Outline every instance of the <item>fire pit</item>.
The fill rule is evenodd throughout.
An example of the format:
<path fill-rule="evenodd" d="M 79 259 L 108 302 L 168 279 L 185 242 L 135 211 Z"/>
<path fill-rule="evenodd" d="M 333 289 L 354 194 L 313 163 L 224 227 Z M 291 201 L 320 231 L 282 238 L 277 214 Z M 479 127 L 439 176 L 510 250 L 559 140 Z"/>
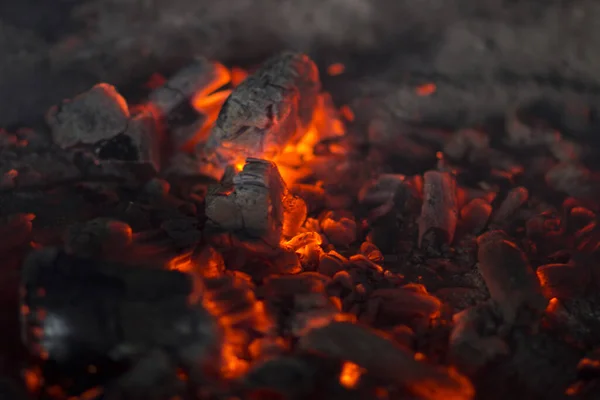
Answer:
<path fill-rule="evenodd" d="M 111 83 L 99 83 L 49 108 L 40 126 L 0 131 L 0 219 L 4 338 L 0 346 L 1 366 L 0 394 L 7 399 L 101 400 L 350 399 L 530 399 L 595 398 L 600 395 L 598 272 L 600 259 L 598 147 L 589 137 L 595 126 L 593 109 L 518 100 L 499 117 L 476 123 L 472 115 L 452 115 L 452 97 L 461 89 L 446 81 L 417 79 L 384 97 L 372 81 L 357 93 L 343 87 L 346 63 L 319 62 L 300 51 L 281 51 L 244 66 L 198 56 L 173 73 L 153 75 L 127 98 Z"/>

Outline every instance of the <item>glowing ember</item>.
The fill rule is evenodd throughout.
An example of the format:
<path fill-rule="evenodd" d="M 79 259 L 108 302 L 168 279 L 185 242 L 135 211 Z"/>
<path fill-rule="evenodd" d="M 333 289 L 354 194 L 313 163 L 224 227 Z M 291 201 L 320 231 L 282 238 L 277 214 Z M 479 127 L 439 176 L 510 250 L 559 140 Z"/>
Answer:
<path fill-rule="evenodd" d="M 339 63 L 335 63 L 328 66 L 327 71 L 328 75 L 333 76 L 337 76 L 343 74 L 345 70 L 345 66 L 343 64 Z"/>
<path fill-rule="evenodd" d="M 429 96 L 436 92 L 437 88 L 435 84 L 433 83 L 427 83 L 417 87 L 415 91 L 420 96 Z"/>
<path fill-rule="evenodd" d="M 355 388 L 358 384 L 361 376 L 363 374 L 364 370 L 354 363 L 350 362 L 344 362 L 342 368 L 339 379 L 340 384 L 346 388 L 351 389 Z"/>

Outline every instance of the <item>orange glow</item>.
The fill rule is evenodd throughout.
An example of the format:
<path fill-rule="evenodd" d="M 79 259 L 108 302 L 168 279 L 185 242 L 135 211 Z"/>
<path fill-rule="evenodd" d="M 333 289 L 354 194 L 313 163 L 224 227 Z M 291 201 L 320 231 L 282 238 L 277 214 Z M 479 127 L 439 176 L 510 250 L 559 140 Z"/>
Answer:
<path fill-rule="evenodd" d="M 551 298 L 546 308 L 546 312 L 550 314 L 556 312 L 560 305 L 560 303 L 558 299 L 554 297 L 555 298 Z"/>
<path fill-rule="evenodd" d="M 183 254 L 178 256 L 177 256 L 170 260 L 167 265 L 167 269 L 172 270 L 176 270 L 182 272 L 189 272 L 193 269 L 193 265 L 190 258 L 190 254 Z"/>
<path fill-rule="evenodd" d="M 335 63 L 328 66 L 327 71 L 328 75 L 333 76 L 337 76 L 343 74 L 345 71 L 345 67 L 343 64 L 339 63 Z"/>
<path fill-rule="evenodd" d="M 429 96 L 436 92 L 437 88 L 435 84 L 433 83 L 427 83 L 417 87 L 415 90 L 416 94 L 420 96 Z"/>
<path fill-rule="evenodd" d="M 40 390 L 42 383 L 41 372 L 37 369 L 27 369 L 23 371 L 23 378 L 25 385 L 27 389 L 30 393 L 36 393 Z"/>
<path fill-rule="evenodd" d="M 358 385 L 360 378 L 363 373 L 363 369 L 358 366 L 358 365 L 351 362 L 344 362 L 340 375 L 339 379 L 340 385 L 348 389 L 353 389 Z"/>
<path fill-rule="evenodd" d="M 235 167 L 236 172 L 239 172 L 243 170 L 245 164 L 246 163 L 241 161 L 234 164 L 234 169 Z"/>
<path fill-rule="evenodd" d="M 217 115 L 222 105 L 230 94 L 232 90 L 222 90 L 208 95 L 200 96 L 196 95 L 192 100 L 192 105 L 196 110 L 205 114 L 208 114 L 216 109 Z"/>
<path fill-rule="evenodd" d="M 355 117 L 355 115 L 351 108 L 347 105 L 345 105 L 340 108 L 340 111 L 342 115 L 346 120 L 350 122 L 354 121 Z"/>
<path fill-rule="evenodd" d="M 275 162 L 284 181 L 289 185 L 310 174 L 310 169 L 304 164 L 315 159 L 314 147 L 319 141 L 329 138 L 340 137 L 345 134 L 345 127 L 342 118 L 351 121 L 355 118 L 352 111 L 347 105 L 339 112 L 334 106 L 329 94 L 322 93 L 317 100 L 312 123 L 297 142 L 291 143 L 277 156 L 264 158 Z M 230 70 L 220 64 L 215 64 L 218 72 L 215 79 L 208 85 L 196 93 L 190 102 L 194 109 L 205 116 L 204 121 L 195 134 L 181 149 L 185 151 L 192 151 L 197 144 L 207 138 L 218 116 L 220 110 L 230 93 L 231 89 L 217 90 L 228 83 L 234 87 L 238 85 L 248 76 L 247 72 L 235 66 Z M 332 143 L 328 148 L 331 153 L 343 155 L 346 150 L 341 146 Z M 335 75 L 343 72 L 344 68 L 343 64 L 333 64 L 329 68 Z M 245 160 L 239 160 L 234 164 L 237 171 L 242 171 Z"/>
<path fill-rule="evenodd" d="M 238 67 L 233 67 L 231 70 L 231 83 L 233 87 L 234 87 L 238 86 L 241 82 L 245 80 L 248 75 L 248 72 Z"/>
<path fill-rule="evenodd" d="M 234 333 L 230 331 L 226 336 L 227 339 L 223 345 L 221 354 L 222 360 L 221 372 L 225 378 L 233 379 L 242 375 L 246 372 L 249 366 L 248 362 L 239 358 L 236 350 L 235 341 L 230 339 Z"/>
<path fill-rule="evenodd" d="M 331 99 L 328 94 L 321 94 L 318 98 L 317 104 L 314 112 L 312 124 L 297 143 L 288 145 L 281 154 L 271 159 L 277 164 L 281 175 L 285 182 L 289 185 L 294 183 L 311 172 L 306 168 L 305 163 L 313 161 L 317 158 L 314 151 L 315 146 L 322 140 L 331 138 L 342 137 L 345 133 L 345 126 L 338 111 L 333 107 Z M 343 154 L 345 150 L 334 145 L 329 148 L 339 154 Z"/>
<path fill-rule="evenodd" d="M 184 151 L 191 151 L 197 143 L 206 138 L 217 118 L 220 110 L 225 101 L 232 91 L 228 89 L 216 91 L 231 82 L 233 85 L 232 78 L 233 80 L 232 72 L 220 63 L 214 63 L 215 71 L 215 78 L 195 94 L 192 98 L 190 102 L 194 109 L 206 117 L 201 127 L 197 130 L 196 134 L 191 137 L 189 141 L 182 146 Z"/>

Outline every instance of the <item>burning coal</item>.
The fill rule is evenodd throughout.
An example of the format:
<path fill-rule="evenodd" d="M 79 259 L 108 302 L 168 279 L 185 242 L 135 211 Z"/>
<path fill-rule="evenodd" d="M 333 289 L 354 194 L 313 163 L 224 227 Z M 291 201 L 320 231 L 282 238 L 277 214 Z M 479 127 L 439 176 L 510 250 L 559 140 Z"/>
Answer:
<path fill-rule="evenodd" d="M 460 400 L 474 399 L 478 390 L 514 370 L 522 392 L 537 396 L 542 389 L 521 376 L 536 365 L 561 393 L 582 393 L 598 382 L 598 368 L 591 354 L 578 365 L 592 376 L 580 379 L 555 368 L 551 357 L 531 341 L 540 340 L 562 350 L 566 360 L 581 358 L 579 349 L 598 346 L 590 317 L 598 312 L 585 294 L 596 289 L 596 263 L 600 240 L 597 227 L 594 176 L 574 150 L 567 155 L 556 147 L 565 140 L 559 133 L 537 130 L 510 114 L 507 142 L 497 149 L 485 132 L 471 129 L 451 133 L 422 129 L 389 132 L 392 121 L 376 116 L 363 127 L 361 110 L 335 104 L 322 89 L 317 65 L 306 55 L 288 52 L 275 56 L 253 71 L 231 68 L 200 58 L 168 79 L 154 79 L 146 102 L 131 107 L 112 85 L 102 84 L 49 110 L 47 117 L 51 141 L 30 132 L 5 133 L 6 149 L 22 155 L 9 162 L 2 181 L 6 192 L 28 199 L 35 191 L 50 199 L 77 198 L 77 215 L 54 222 L 42 217 L 46 206 L 11 214 L 2 221 L 3 254 L 27 254 L 20 268 L 21 335 L 28 354 L 23 376 L 30 396 L 54 399 L 289 399 L 328 398 Z M 543 147 L 557 160 L 543 172 L 548 186 L 571 195 L 558 210 L 519 183 L 528 170 L 508 153 L 511 146 Z M 435 96 L 436 84 L 430 83 L 415 87 L 417 97 Z M 402 164 L 426 165 L 418 175 L 405 174 Z M 335 64 L 326 69 L 332 77 L 344 74 L 344 65 Z M 590 313 L 573 311 L 583 302 Z"/>

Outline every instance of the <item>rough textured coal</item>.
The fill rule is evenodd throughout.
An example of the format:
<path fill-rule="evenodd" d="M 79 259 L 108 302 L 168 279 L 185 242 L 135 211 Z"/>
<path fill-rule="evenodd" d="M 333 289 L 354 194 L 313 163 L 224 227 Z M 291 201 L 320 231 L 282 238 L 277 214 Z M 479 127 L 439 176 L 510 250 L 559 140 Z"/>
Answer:
<path fill-rule="evenodd" d="M 594 111 L 587 106 L 595 101 L 596 61 L 572 57 L 568 46 L 551 52 L 537 41 L 556 35 L 555 7 L 497 3 L 491 0 L 465 8 L 463 2 L 438 4 L 443 12 L 431 13 L 436 0 L 414 7 L 401 2 L 384 15 L 373 5 L 353 1 L 292 6 L 285 13 L 277 6 L 264 15 L 286 14 L 284 41 L 316 52 L 334 45 L 357 54 L 315 57 L 322 72 L 333 60 L 346 62 L 346 74 L 323 79 L 339 104 L 350 104 L 355 116 L 346 136 L 335 143 L 348 150 L 342 158 L 325 150 L 333 143 L 319 142 L 313 172 L 299 184 L 314 188 L 315 201 L 301 226 L 293 225 L 301 237 L 281 237 L 285 206 L 278 201 L 245 204 L 248 216 L 260 215 L 255 240 L 271 222 L 277 225 L 267 251 L 246 241 L 248 235 L 224 235 L 206 227 L 215 212 L 239 232 L 247 221 L 234 219 L 235 209 L 210 208 L 216 192 L 195 174 L 165 175 L 157 135 L 141 135 L 146 121 L 156 134 L 153 117 L 143 119 L 135 132 L 116 130 L 97 155 L 85 148 L 70 150 L 51 142 L 49 128 L 0 133 L 1 211 L 0 232 L 16 232 L 0 249 L 8 267 L 2 271 L 6 308 L 0 307 L 2 321 L 16 315 L 19 272 L 29 289 L 22 312 L 39 323 L 57 308 L 84 320 L 81 347 L 103 354 L 116 346 L 120 373 L 101 382 L 108 398 L 207 399 L 272 397 L 375 398 L 385 387 L 387 398 L 431 398 L 447 392 L 459 399 L 472 399 L 471 383 L 480 399 L 515 397 L 561 399 L 567 392 L 580 399 L 597 390 L 597 376 L 580 372 L 583 358 L 599 346 L 598 203 L 594 192 L 598 177 L 598 149 L 588 135 L 595 130 Z M 227 34 L 218 26 L 213 36 L 196 35 L 197 30 L 173 29 L 171 16 L 184 14 L 182 25 L 224 17 L 219 5 L 174 0 L 157 16 L 134 1 L 119 3 L 97 0 L 77 6 L 73 19 L 96 17 L 90 35 L 73 42 L 41 43 L 1 21 L 0 28 L 32 45 L 30 53 L 7 52 L 7 59 L 25 64 L 51 59 L 54 63 L 41 77 L 31 77 L 26 68 L 2 88 L 60 75 L 76 64 L 90 76 L 70 76 L 67 84 L 51 94 L 59 97 L 86 81 L 85 90 L 100 80 L 137 87 L 148 74 L 188 60 L 193 49 L 205 49 L 204 55 L 249 56 L 279 45 L 271 42 L 247 46 L 284 27 L 265 27 L 239 43 L 234 39 L 259 20 Z M 32 282 L 22 258 L 38 249 L 64 248 L 59 261 L 69 264 L 60 275 L 54 265 Z M 581 22 L 596 12 L 593 4 L 583 1 L 564 6 L 566 44 L 593 28 Z M 62 357 L 29 348 L 33 361 L 2 347 L 0 371 L 9 374 L 8 365 L 46 366 Z M 231 197 L 236 185 L 256 187 L 258 173 L 250 179 L 230 168 L 218 186 L 218 196 Z M 414 37 L 419 48 L 400 48 L 390 62 L 364 52 L 389 45 L 388 38 Z M 34 112 L 16 103 L 1 110 L 0 121 L 29 123 Z M 362 373 L 357 387 L 348 387 L 339 376 L 349 360 Z M 191 302 L 209 313 L 204 325 L 185 319 Z M 153 173 L 143 177 L 123 166 L 137 160 L 152 164 Z M 325 9 L 355 23 L 351 32 L 318 13 Z M 218 338 L 213 345 L 186 340 L 194 328 Z M 87 224 L 108 219 L 121 221 L 100 234 Z M 49 100 L 40 85 L 29 103 L 35 107 Z M 432 192 L 427 174 L 452 180 Z M 556 79 L 550 74 L 559 61 L 573 68 Z M 562 106 L 530 107 L 540 95 Z M 129 21 L 105 29 L 117 11 Z M 433 81 L 437 90 L 425 96 L 418 86 Z M 193 31 L 194 41 L 166 48 Z M 520 48 L 538 48 L 535 60 Z M 451 217 L 437 222 L 435 208 Z M 127 162 L 99 164 L 97 157 Z M 308 26 L 303 17 L 323 16 Z M 234 379 L 236 368 L 251 371 Z M 290 388 L 290 375 L 303 383 Z M 187 122 L 165 116 L 171 125 Z M 271 3 L 256 3 L 256 13 Z M 406 23 L 399 27 L 396 10 Z M 106 319 L 93 318 L 101 310 Z M 557 119 L 546 115 L 556 109 Z"/>

